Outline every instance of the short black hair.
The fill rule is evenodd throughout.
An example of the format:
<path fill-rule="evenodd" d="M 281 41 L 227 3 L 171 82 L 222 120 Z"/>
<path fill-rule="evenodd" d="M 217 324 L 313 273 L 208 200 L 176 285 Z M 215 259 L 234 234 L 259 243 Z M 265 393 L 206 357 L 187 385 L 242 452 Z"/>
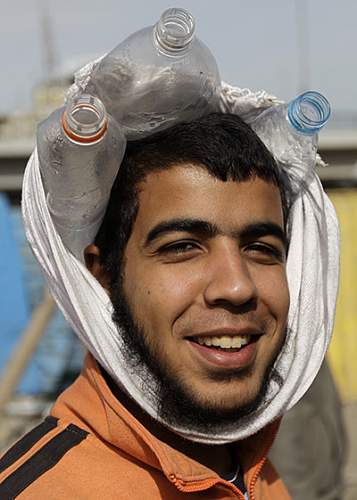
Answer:
<path fill-rule="evenodd" d="M 138 185 L 150 172 L 164 170 L 174 166 L 192 164 L 203 167 L 213 176 L 223 181 L 231 180 L 239 182 L 256 177 L 276 185 L 280 190 L 285 222 L 287 217 L 288 207 L 286 192 L 287 180 L 279 169 L 272 155 L 258 137 L 246 123 L 236 115 L 224 113 L 213 113 L 195 120 L 175 125 L 163 131 L 157 132 L 142 140 L 128 142 L 125 154 L 111 192 L 110 198 L 104 218 L 95 240 L 96 244 L 100 250 L 100 259 L 111 285 L 117 280 L 126 246 L 131 234 L 138 210 Z"/>

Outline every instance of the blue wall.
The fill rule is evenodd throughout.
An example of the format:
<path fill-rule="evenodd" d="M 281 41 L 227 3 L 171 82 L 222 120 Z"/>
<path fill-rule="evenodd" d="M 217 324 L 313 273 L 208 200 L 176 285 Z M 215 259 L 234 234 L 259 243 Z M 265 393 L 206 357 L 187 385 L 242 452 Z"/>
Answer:
<path fill-rule="evenodd" d="M 9 207 L 5 196 L 0 193 L 0 288 L 1 292 L 0 305 L 0 376 L 12 351 L 16 344 L 20 340 L 23 329 L 29 320 L 32 311 L 41 301 L 44 290 L 44 280 L 40 269 L 26 241 L 19 207 Z M 18 393 L 27 394 L 39 394 L 55 392 L 59 382 L 65 373 L 79 371 L 83 357 L 83 352 L 79 342 L 59 311 L 56 311 L 45 332 L 18 388 Z"/>

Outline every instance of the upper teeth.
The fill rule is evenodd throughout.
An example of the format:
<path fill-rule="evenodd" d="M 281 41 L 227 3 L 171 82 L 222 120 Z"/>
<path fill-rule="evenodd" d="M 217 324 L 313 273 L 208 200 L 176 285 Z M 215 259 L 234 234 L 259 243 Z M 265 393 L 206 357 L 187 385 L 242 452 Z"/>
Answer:
<path fill-rule="evenodd" d="M 242 336 L 215 336 L 211 337 L 207 336 L 197 337 L 197 342 L 202 345 L 219 347 L 226 348 L 239 348 L 244 345 L 248 344 L 250 340 L 251 335 L 246 335 Z"/>

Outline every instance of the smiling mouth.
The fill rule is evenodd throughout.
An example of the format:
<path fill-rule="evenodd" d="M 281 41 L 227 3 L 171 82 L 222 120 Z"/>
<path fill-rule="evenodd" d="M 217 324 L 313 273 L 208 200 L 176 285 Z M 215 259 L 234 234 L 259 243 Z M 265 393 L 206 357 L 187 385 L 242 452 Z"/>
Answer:
<path fill-rule="evenodd" d="M 234 353 L 240 351 L 244 347 L 258 340 L 259 335 L 237 335 L 233 336 L 223 335 L 221 336 L 205 336 L 189 337 L 188 340 L 195 343 L 213 350 L 223 351 L 227 353 Z"/>

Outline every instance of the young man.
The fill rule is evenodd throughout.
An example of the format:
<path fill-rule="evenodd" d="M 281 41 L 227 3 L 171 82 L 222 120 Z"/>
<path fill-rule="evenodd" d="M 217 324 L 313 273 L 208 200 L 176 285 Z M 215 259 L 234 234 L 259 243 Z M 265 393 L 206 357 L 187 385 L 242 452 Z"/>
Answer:
<path fill-rule="evenodd" d="M 289 295 L 286 262 L 289 240 L 287 231 L 289 184 L 265 146 L 244 122 L 235 115 L 213 114 L 192 122 L 180 124 L 143 140 L 129 144 L 115 183 L 105 217 L 95 241 L 85 249 L 86 265 L 101 286 L 96 299 L 78 297 L 81 293 L 75 274 L 71 291 L 61 284 L 61 297 L 66 295 L 64 309 L 81 336 L 88 334 L 86 341 L 90 349 L 81 376 L 56 402 L 49 418 L 15 445 L 0 461 L 0 498 L 93 499 L 101 498 L 142 499 L 220 498 L 281 499 L 290 497 L 266 456 L 279 426 L 279 415 L 299 390 L 291 374 L 311 369 L 308 350 L 303 360 L 299 351 L 291 352 L 296 333 L 288 327 Z M 103 308 L 97 308 L 96 302 L 105 301 L 103 290 L 109 295 L 112 306 L 114 331 Z M 50 282 L 59 282 L 59 262 L 46 269 Z M 90 275 L 81 270 L 89 288 L 93 286 Z M 73 321 L 74 309 L 80 309 L 78 320 Z M 34 233 L 27 232 L 34 246 Z M 300 342 L 308 341 L 309 331 Z"/>

